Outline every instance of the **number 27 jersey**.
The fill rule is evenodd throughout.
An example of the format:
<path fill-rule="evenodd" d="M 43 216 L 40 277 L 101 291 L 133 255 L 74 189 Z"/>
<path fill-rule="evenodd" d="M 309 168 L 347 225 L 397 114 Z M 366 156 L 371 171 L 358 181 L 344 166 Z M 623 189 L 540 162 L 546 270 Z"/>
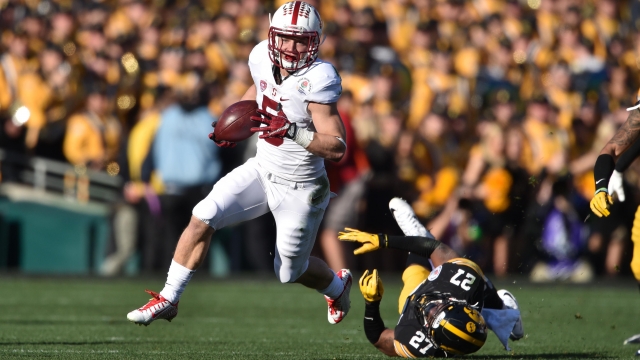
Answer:
<path fill-rule="evenodd" d="M 283 79 L 282 84 L 277 84 L 274 78 L 272 64 L 269 58 L 267 41 L 263 41 L 254 47 L 250 55 L 248 64 L 257 92 L 256 100 L 260 108 L 272 114 L 286 116 L 289 121 L 296 124 L 298 128 L 312 128 L 312 119 L 307 107 L 310 102 L 328 104 L 337 102 L 342 92 L 341 79 L 333 65 L 317 58 L 309 67 L 299 70 Z M 311 153 L 301 146 L 290 139 L 271 138 L 259 140 L 257 146 L 257 157 L 261 166 L 270 172 L 292 181 L 311 181 L 321 176 L 324 172 L 324 159 Z"/>
<path fill-rule="evenodd" d="M 458 258 L 450 260 L 433 270 L 425 281 L 417 287 L 412 294 L 408 296 L 405 306 L 397 325 L 394 330 L 394 346 L 397 354 L 402 357 L 412 358 L 421 357 L 448 357 L 445 352 L 437 348 L 427 339 L 423 325 L 424 321 L 418 308 L 419 304 L 415 300 L 424 295 L 428 298 L 438 299 L 440 294 L 449 293 L 449 297 L 465 301 L 479 311 L 483 308 L 484 290 L 485 283 L 483 273 L 477 264 L 467 259 Z"/>

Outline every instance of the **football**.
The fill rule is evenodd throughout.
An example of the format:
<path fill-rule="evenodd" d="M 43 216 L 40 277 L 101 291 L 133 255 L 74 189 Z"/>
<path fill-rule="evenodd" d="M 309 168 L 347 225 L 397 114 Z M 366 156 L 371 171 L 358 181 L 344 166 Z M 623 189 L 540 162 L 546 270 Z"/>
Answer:
<path fill-rule="evenodd" d="M 221 115 L 214 129 L 215 139 L 233 142 L 237 142 L 242 141 L 252 136 L 254 134 L 249 130 L 253 127 L 259 127 L 262 123 L 249 119 L 253 116 L 261 116 L 257 112 L 258 106 L 256 101 L 250 100 L 243 100 L 235 103 L 229 106 Z"/>

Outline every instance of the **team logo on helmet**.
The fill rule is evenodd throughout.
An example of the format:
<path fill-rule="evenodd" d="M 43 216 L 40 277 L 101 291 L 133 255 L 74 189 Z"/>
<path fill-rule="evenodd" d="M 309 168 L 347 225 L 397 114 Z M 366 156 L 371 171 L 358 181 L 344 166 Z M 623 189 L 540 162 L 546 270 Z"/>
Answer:
<path fill-rule="evenodd" d="M 472 333 L 476 331 L 476 326 L 473 322 L 469 322 L 466 324 L 466 328 L 469 333 Z"/>
<path fill-rule="evenodd" d="M 266 81 L 262 80 L 260 80 L 260 88 L 261 92 L 264 92 L 266 90 L 267 86 L 267 85 Z"/>

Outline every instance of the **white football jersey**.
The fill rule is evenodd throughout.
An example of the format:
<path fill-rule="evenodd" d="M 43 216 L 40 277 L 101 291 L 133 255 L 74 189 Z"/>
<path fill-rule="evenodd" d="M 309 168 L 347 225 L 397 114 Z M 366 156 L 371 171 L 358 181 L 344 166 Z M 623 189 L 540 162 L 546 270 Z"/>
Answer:
<path fill-rule="evenodd" d="M 308 109 L 309 102 L 321 103 L 326 104 L 337 102 L 342 92 L 341 79 L 335 68 L 331 64 L 318 59 L 309 67 L 300 70 L 284 79 L 280 85 L 276 84 L 273 74 L 272 65 L 268 53 L 267 40 L 255 46 L 249 57 L 249 68 L 257 90 L 256 100 L 259 107 L 273 114 L 284 114 L 290 122 L 297 124 L 298 128 L 308 128 L 312 126 L 312 119 Z M 270 172 L 292 181 L 307 181 L 317 178 L 324 173 L 324 159 L 311 153 L 292 140 L 286 139 L 271 138 L 258 140 L 256 157 L 260 165 Z"/>

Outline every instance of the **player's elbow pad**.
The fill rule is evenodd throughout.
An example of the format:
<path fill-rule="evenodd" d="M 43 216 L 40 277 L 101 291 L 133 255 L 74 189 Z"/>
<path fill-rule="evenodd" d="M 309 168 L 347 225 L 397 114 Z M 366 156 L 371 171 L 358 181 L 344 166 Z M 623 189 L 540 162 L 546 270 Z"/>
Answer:
<path fill-rule="evenodd" d="M 365 307 L 364 328 L 365 334 L 367 338 L 372 344 L 376 344 L 379 340 L 381 335 L 386 328 L 382 319 L 380 315 L 379 309 L 380 301 L 374 302 L 366 302 Z"/>

